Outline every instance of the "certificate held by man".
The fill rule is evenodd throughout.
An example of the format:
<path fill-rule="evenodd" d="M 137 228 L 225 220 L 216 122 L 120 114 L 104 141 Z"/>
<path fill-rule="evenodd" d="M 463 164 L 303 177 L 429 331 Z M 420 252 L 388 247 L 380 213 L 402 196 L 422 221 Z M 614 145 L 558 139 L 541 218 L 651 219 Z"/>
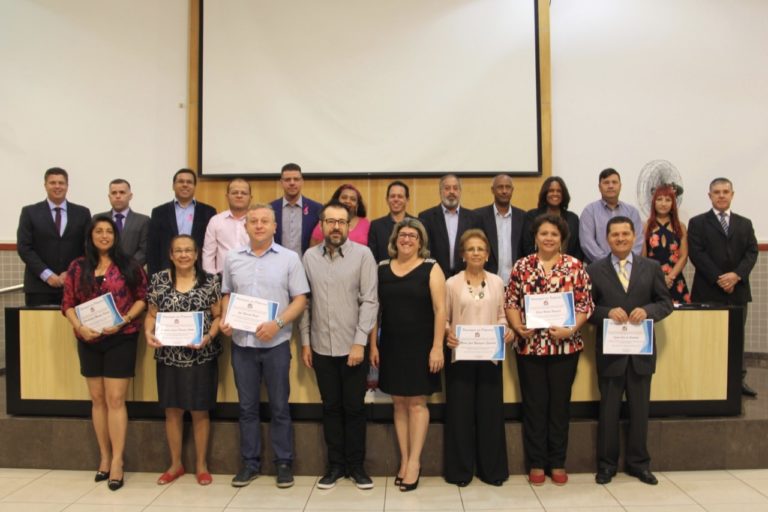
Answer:
<path fill-rule="evenodd" d="M 573 292 L 572 291 L 557 293 L 529 294 L 524 296 L 525 304 L 525 325 L 527 329 L 544 329 L 552 327 L 574 327 L 576 324 L 576 317 Z"/>
<path fill-rule="evenodd" d="M 505 346 L 504 339 L 505 327 L 502 325 L 456 325 L 456 337 L 459 343 L 457 347 L 453 349 L 452 361 L 501 361 L 505 359 Z"/>
<path fill-rule="evenodd" d="M 235 329 L 241 330 L 253 333 L 261 323 L 275 320 L 279 305 L 277 302 L 235 293 L 231 293 L 229 303 L 224 321 Z"/>
<path fill-rule="evenodd" d="M 637 324 L 629 323 L 618 323 L 610 319 L 603 319 L 603 354 L 610 354 L 633 355 L 653 355 L 653 320 L 647 319 Z"/>
<path fill-rule="evenodd" d="M 157 313 L 155 329 L 155 337 L 162 344 L 166 346 L 177 346 L 198 345 L 202 342 L 204 322 L 204 314 L 201 310 L 196 312 L 163 312 Z"/>
<path fill-rule="evenodd" d="M 118 311 L 117 307 L 111 292 L 105 294 L 90 300 L 75 307 L 76 314 L 81 323 L 94 331 L 101 332 L 106 328 L 114 327 L 121 324 L 124 320 Z"/>

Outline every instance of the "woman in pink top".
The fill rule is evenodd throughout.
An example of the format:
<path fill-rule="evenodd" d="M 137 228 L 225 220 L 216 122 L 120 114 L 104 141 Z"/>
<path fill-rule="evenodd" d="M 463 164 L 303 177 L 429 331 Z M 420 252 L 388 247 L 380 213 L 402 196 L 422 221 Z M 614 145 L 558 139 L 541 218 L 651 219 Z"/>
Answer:
<path fill-rule="evenodd" d="M 344 184 L 339 187 L 333 195 L 330 201 L 339 201 L 350 211 L 349 233 L 348 237 L 351 241 L 368 246 L 368 235 L 370 227 L 370 223 L 366 217 L 366 209 L 360 192 L 351 184 Z M 310 246 L 314 246 L 324 241 L 319 222 L 311 234 Z"/>
<path fill-rule="evenodd" d="M 456 361 L 445 364 L 446 399 L 444 475 L 446 481 L 463 487 L 469 484 L 475 474 L 485 483 L 500 486 L 509 476 L 507 460 L 503 408 L 502 361 Z M 456 325 L 503 325 L 505 344 L 512 341 L 512 333 L 507 324 L 504 307 L 504 284 L 500 277 L 484 270 L 489 254 L 489 241 L 481 229 L 469 229 L 460 238 L 461 255 L 466 263 L 466 269 L 446 281 L 446 332 L 447 346 L 453 350 L 460 345 L 456 335 Z"/>

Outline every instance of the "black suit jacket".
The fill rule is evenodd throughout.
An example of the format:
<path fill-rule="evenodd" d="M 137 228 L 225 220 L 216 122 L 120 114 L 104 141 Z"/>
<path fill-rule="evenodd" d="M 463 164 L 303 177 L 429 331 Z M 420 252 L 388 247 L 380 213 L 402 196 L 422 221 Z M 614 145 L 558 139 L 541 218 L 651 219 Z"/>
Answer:
<path fill-rule="evenodd" d="M 148 236 L 147 257 L 148 276 L 170 267 L 169 251 L 171 239 L 178 234 L 175 210 L 175 202 L 171 201 L 156 207 L 151 212 Z M 198 257 L 201 258 L 206 228 L 210 220 L 217 213 L 214 207 L 196 200 L 192 230 L 192 235 L 198 247 Z"/>
<path fill-rule="evenodd" d="M 598 375 L 605 377 L 616 377 L 624 375 L 630 360 L 636 373 L 640 375 L 650 375 L 655 372 L 656 362 L 656 349 L 654 333 L 654 355 L 603 355 L 603 340 L 602 330 L 603 320 L 608 318 L 608 311 L 619 306 L 629 314 L 638 306 L 646 310 L 647 318 L 659 322 L 673 311 L 673 305 L 670 293 L 666 286 L 663 273 L 657 261 L 633 254 L 633 262 L 627 291 L 624 290 L 609 256 L 588 265 L 587 271 L 592 281 L 592 294 L 596 309 L 588 321 L 596 325 L 596 359 Z"/>
<path fill-rule="evenodd" d="M 711 210 L 690 219 L 688 231 L 689 256 L 695 267 L 695 271 L 691 294 L 693 302 L 707 302 L 743 305 L 752 300 L 749 275 L 757 260 L 758 254 L 757 242 L 751 220 L 731 212 L 728 235 L 724 232 L 717 216 Z M 741 277 L 732 294 L 725 293 L 717 284 L 718 276 L 728 272 L 734 272 Z"/>
<path fill-rule="evenodd" d="M 146 262 L 147 241 L 150 219 L 149 217 L 134 211 L 130 210 L 124 221 L 123 229 L 120 235 L 120 247 L 125 254 L 134 258 L 140 266 L 144 266 Z M 112 210 L 100 213 L 96 216 L 105 216 L 113 218 L 113 213 Z"/>
<path fill-rule="evenodd" d="M 460 252 L 459 239 L 466 230 L 478 227 L 475 214 L 470 210 L 463 207 L 459 208 L 458 226 L 454 250 L 454 268 L 450 267 L 450 247 L 447 228 L 444 217 L 442 203 L 436 206 L 421 212 L 418 216 L 425 228 L 429 239 L 429 247 L 431 258 L 436 260 L 447 278 L 463 270 L 464 266 Z"/>
<path fill-rule="evenodd" d="M 569 211 L 565 211 L 565 218 L 568 228 L 569 235 L 565 250 L 565 253 L 578 259 L 584 262 L 584 256 L 580 246 L 579 235 L 579 217 L 573 212 Z M 531 229 L 534 221 L 536 217 L 547 212 L 547 208 L 543 207 L 530 210 L 526 213 L 523 234 L 523 257 L 535 253 L 535 237 Z"/>
<path fill-rule="evenodd" d="M 390 214 L 384 216 L 371 221 L 368 236 L 368 246 L 372 252 L 377 263 L 383 260 L 390 258 L 388 251 L 388 242 L 394 228 L 395 224 Z M 406 212 L 405 218 L 412 218 L 414 217 Z"/>
<path fill-rule="evenodd" d="M 22 208 L 17 233 L 17 250 L 20 257 L 25 264 L 24 281 L 24 293 L 59 293 L 61 289 L 53 288 L 40 279 L 40 274 L 47 268 L 58 274 L 67 270 L 71 262 L 78 257 L 83 255 L 86 232 L 92 217 L 88 208 L 67 201 L 67 222 L 63 235 L 59 236 L 56 231 L 54 221 L 46 200 Z"/>
<path fill-rule="evenodd" d="M 478 225 L 485 233 L 489 240 L 491 250 L 489 255 L 489 259 L 485 266 L 486 271 L 496 274 L 498 271 L 498 258 L 499 246 L 494 209 L 492 204 L 475 210 Z M 525 224 L 525 212 L 521 209 L 511 206 L 511 231 L 512 265 L 523 255 L 523 236 Z"/>

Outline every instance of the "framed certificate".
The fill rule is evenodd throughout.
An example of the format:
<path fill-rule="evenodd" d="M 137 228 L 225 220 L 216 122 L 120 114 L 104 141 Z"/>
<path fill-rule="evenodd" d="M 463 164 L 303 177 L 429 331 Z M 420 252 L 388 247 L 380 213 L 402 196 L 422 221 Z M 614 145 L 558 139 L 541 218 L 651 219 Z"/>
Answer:
<path fill-rule="evenodd" d="M 103 329 L 115 326 L 121 324 L 124 320 L 118 311 L 112 293 L 108 293 L 76 306 L 75 311 L 78 318 L 82 324 L 95 331 L 101 332 Z"/>
<path fill-rule="evenodd" d="M 277 302 L 258 298 L 240 294 L 231 293 L 229 302 L 224 321 L 235 329 L 246 331 L 252 333 L 256 331 L 259 324 L 276 319 L 279 303 Z"/>
<path fill-rule="evenodd" d="M 534 329 L 554 327 L 574 327 L 576 324 L 576 317 L 573 293 L 570 291 L 559 293 L 535 294 L 525 295 L 524 299 L 526 326 L 527 329 Z"/>
<path fill-rule="evenodd" d="M 161 344 L 168 346 L 176 346 L 197 345 L 202 343 L 204 322 L 204 313 L 200 311 L 196 312 L 164 312 L 158 313 L 156 317 L 155 336 Z"/>
<path fill-rule="evenodd" d="M 460 344 L 453 350 L 452 361 L 501 361 L 505 359 L 505 347 L 504 339 L 505 327 L 502 325 L 456 325 L 456 336 Z"/>
<path fill-rule="evenodd" d="M 638 324 L 627 323 L 619 324 L 610 319 L 604 319 L 603 324 L 603 354 L 653 355 L 653 320 L 647 319 Z"/>

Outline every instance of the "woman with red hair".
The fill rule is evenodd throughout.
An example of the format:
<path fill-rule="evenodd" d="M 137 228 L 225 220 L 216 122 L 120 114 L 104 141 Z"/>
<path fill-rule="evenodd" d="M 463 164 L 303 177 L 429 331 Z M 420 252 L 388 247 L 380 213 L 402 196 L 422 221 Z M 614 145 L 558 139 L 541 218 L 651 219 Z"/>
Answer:
<path fill-rule="evenodd" d="M 690 293 L 682 273 L 688 258 L 688 247 L 686 226 L 679 220 L 677 205 L 676 188 L 672 185 L 664 185 L 656 188 L 653 194 L 650 215 L 645 227 L 645 243 L 643 247 L 643 255 L 659 262 L 664 273 L 666 284 L 670 290 L 674 304 L 691 303 Z"/>

